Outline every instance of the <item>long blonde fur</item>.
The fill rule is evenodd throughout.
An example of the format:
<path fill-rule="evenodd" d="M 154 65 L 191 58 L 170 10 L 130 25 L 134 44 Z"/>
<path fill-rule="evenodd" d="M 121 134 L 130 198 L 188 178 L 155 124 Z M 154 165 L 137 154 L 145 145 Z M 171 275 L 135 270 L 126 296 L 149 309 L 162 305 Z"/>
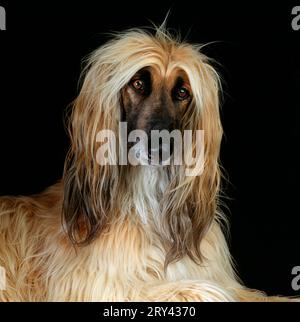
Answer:
<path fill-rule="evenodd" d="M 0 265 L 6 269 L 7 289 L 0 292 L 1 301 L 207 301 L 272 300 L 260 292 L 249 290 L 240 284 L 235 274 L 226 242 L 221 227 L 222 214 L 219 208 L 220 170 L 218 162 L 222 131 L 219 113 L 219 77 L 207 58 L 201 52 L 201 46 L 188 44 L 171 37 L 162 25 L 154 35 L 138 29 L 119 34 L 113 39 L 90 55 L 84 72 L 81 91 L 72 108 L 69 127 L 71 147 L 66 161 L 63 180 L 36 197 L 1 197 L 0 202 Z M 118 124 L 121 120 L 120 92 L 136 72 L 146 66 L 152 66 L 159 69 L 163 76 L 178 68 L 184 70 L 188 76 L 193 94 L 193 100 L 182 121 L 182 129 L 203 129 L 205 134 L 204 174 L 194 177 L 185 176 L 185 166 L 153 167 L 99 166 L 95 159 L 97 147 L 96 136 L 101 129 L 111 129 L 117 133 Z"/>

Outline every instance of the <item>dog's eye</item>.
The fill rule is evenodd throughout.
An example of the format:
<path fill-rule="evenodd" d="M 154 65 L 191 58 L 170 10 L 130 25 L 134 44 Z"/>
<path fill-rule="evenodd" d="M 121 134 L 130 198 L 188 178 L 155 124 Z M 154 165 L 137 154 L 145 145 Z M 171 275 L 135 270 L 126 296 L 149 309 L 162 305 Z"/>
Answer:
<path fill-rule="evenodd" d="M 190 95 L 189 91 L 184 87 L 181 87 L 177 90 L 176 97 L 178 100 L 183 100 L 187 99 Z"/>
<path fill-rule="evenodd" d="M 136 79 L 131 81 L 131 86 L 136 90 L 140 92 L 143 92 L 145 88 L 145 86 L 144 82 L 140 79 Z"/>

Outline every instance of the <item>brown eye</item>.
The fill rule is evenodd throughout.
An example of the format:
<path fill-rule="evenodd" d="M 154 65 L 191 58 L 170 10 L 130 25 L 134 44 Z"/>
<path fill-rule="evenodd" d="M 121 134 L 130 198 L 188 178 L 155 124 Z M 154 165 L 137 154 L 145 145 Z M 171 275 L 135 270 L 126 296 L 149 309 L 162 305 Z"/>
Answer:
<path fill-rule="evenodd" d="M 142 80 L 138 79 L 135 80 L 134 79 L 131 83 L 131 86 L 136 90 L 141 92 L 144 91 L 144 82 Z"/>
<path fill-rule="evenodd" d="M 190 95 L 189 91 L 184 87 L 180 87 L 177 91 L 177 96 L 176 94 L 177 99 L 182 100 L 183 100 L 187 99 Z"/>

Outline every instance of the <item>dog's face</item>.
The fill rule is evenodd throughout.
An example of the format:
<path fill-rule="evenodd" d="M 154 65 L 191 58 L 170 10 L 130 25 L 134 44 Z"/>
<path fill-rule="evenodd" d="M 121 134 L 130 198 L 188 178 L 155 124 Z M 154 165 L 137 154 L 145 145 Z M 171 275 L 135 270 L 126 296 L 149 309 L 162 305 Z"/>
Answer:
<path fill-rule="evenodd" d="M 148 150 L 150 150 L 150 146 L 151 130 L 157 130 L 159 131 L 166 130 L 170 132 L 176 129 L 181 130 L 181 117 L 188 107 L 192 99 L 192 92 L 188 77 L 184 71 L 178 68 L 173 70 L 168 74 L 164 74 L 157 68 L 151 67 L 147 67 L 138 71 L 131 79 L 122 91 L 122 103 L 124 111 L 124 115 L 123 119 L 127 122 L 128 132 L 135 130 L 143 130 L 147 135 L 149 139 L 148 144 Z M 171 154 L 174 147 L 169 146 Z M 160 145 L 159 150 L 163 149 Z"/>

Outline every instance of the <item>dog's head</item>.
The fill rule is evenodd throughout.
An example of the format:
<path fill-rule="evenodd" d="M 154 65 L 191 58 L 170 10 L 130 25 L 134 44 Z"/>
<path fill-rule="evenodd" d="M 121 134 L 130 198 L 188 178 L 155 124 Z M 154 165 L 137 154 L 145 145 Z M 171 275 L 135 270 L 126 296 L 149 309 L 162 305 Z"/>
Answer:
<path fill-rule="evenodd" d="M 163 27 L 157 30 L 155 36 L 140 30 L 132 30 L 118 35 L 112 40 L 98 49 L 89 57 L 87 66 L 83 74 L 84 79 L 80 93 L 75 102 L 70 120 L 71 149 L 65 165 L 64 182 L 65 187 L 63 215 L 71 239 L 76 242 L 89 243 L 104 229 L 108 226 L 125 201 L 126 189 L 124 182 L 127 167 L 109 165 L 99 166 L 96 161 L 96 152 L 99 145 L 96 139 L 98 131 L 105 129 L 118 133 L 119 122 L 126 121 L 128 125 L 128 132 L 135 130 L 142 130 L 148 134 L 153 130 L 204 130 L 204 170 L 200 176 L 188 177 L 184 173 L 185 165 L 173 168 L 172 177 L 161 202 L 164 231 L 162 238 L 167 248 L 167 262 L 178 259 L 186 254 L 195 260 L 200 259 L 200 242 L 210 225 L 216 213 L 220 176 L 218 160 L 222 131 L 219 114 L 219 78 L 206 56 L 200 52 L 201 46 L 184 43 L 172 38 Z M 190 148 L 194 153 L 197 147 L 193 143 Z"/>

